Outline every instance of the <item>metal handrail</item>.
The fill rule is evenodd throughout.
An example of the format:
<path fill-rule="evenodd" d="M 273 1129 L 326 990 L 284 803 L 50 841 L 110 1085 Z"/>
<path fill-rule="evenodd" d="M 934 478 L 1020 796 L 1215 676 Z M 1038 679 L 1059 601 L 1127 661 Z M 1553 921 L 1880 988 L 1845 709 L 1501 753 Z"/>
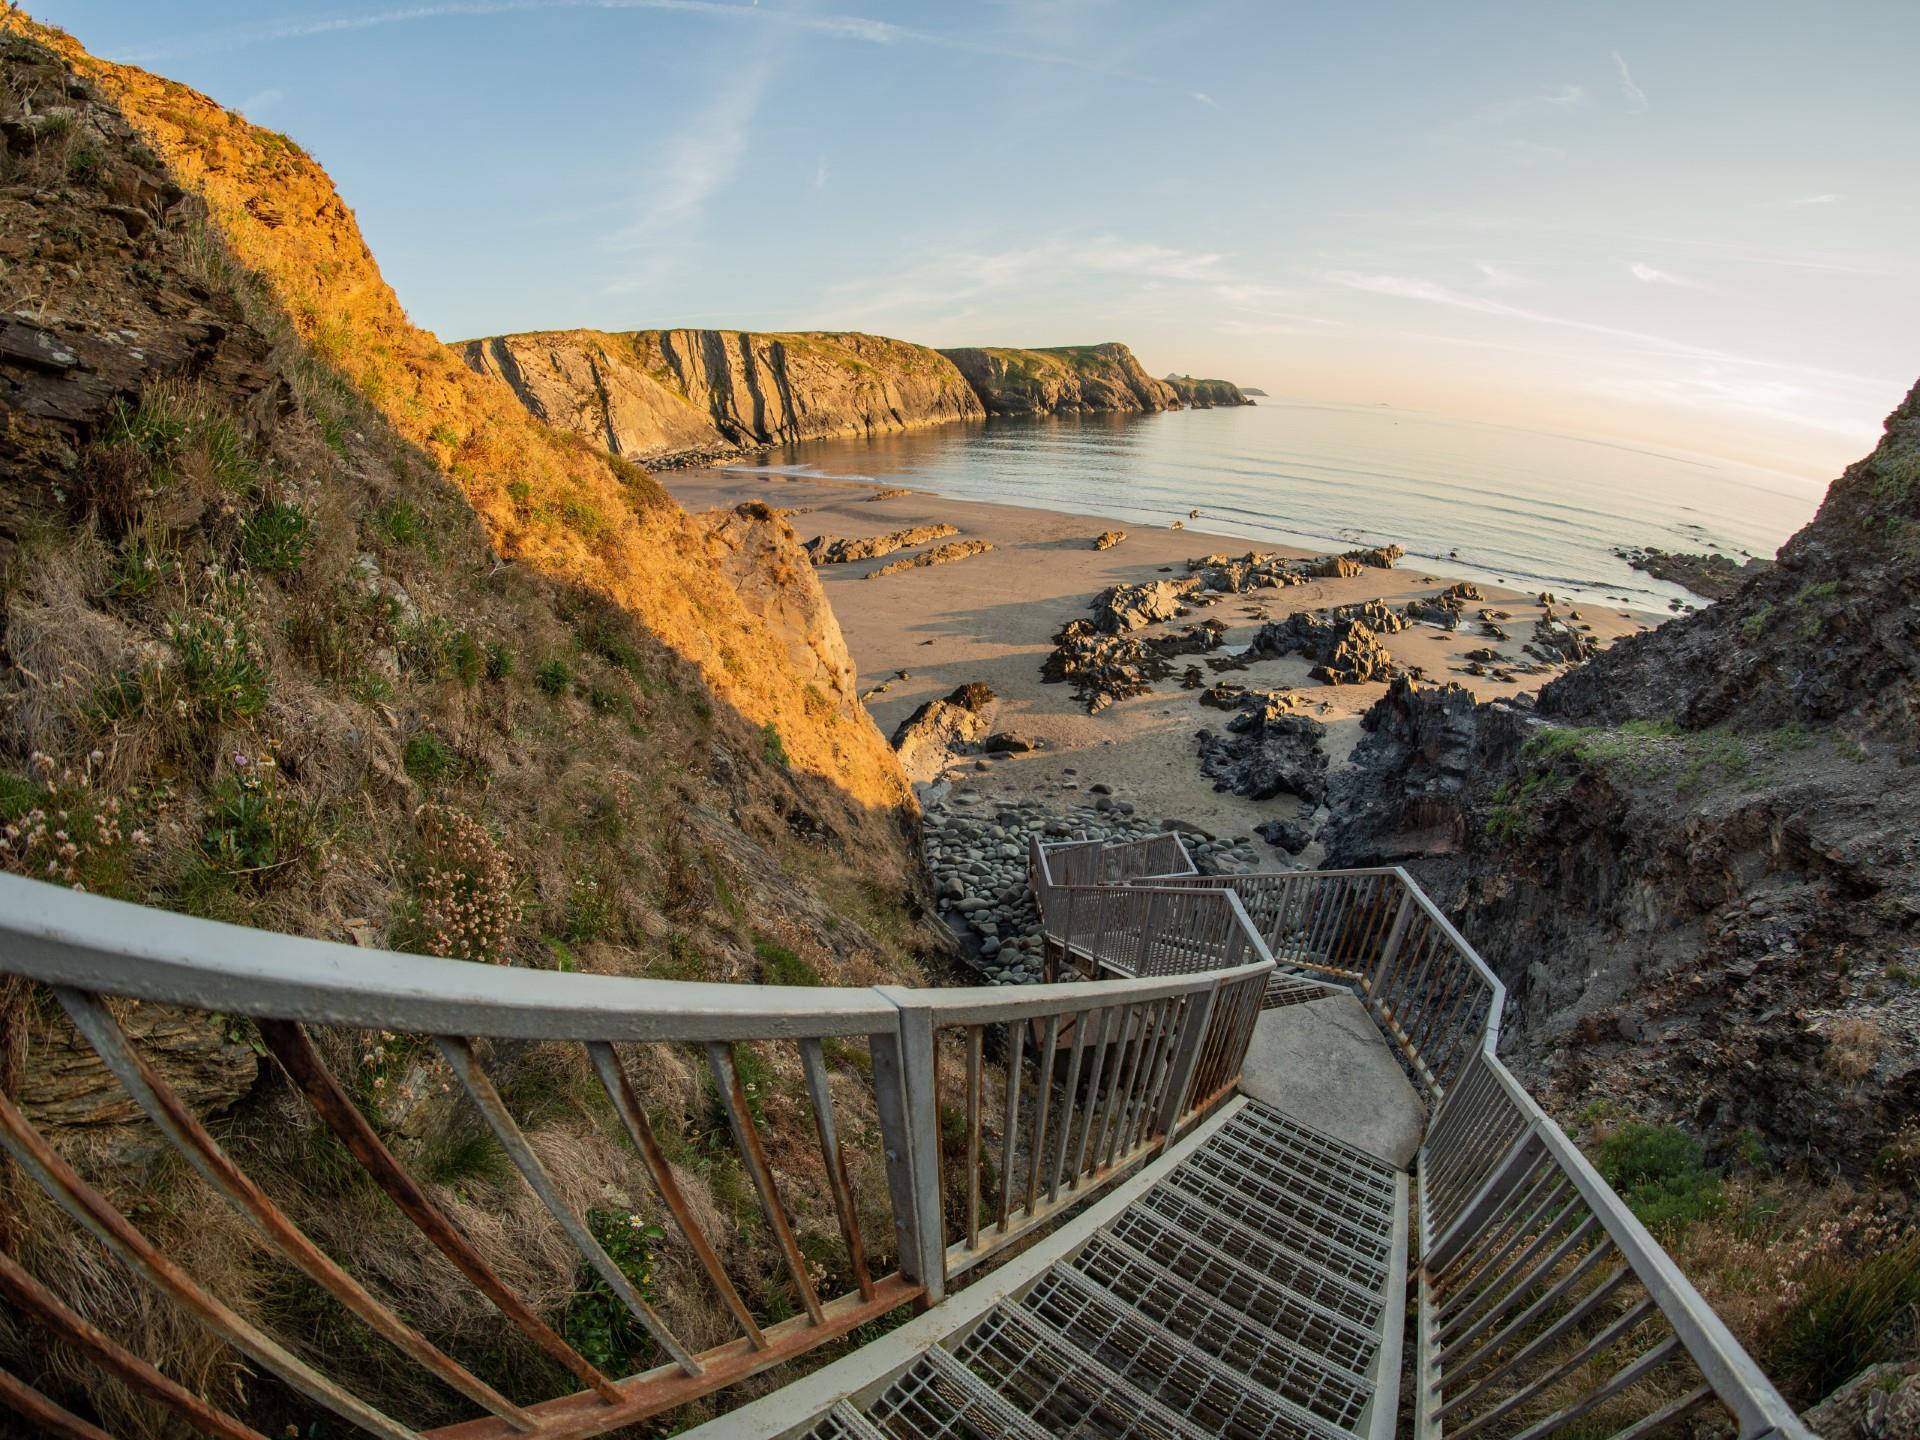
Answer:
<path fill-rule="evenodd" d="M 834 1340 L 907 1302 L 938 1303 L 950 1279 L 1111 1184 L 1198 1120 L 1233 1089 L 1272 962 L 1261 955 L 1231 967 L 1093 983 L 935 990 L 727 985 L 523 970 L 388 952 L 219 924 L 0 874 L 0 973 L 46 984 L 99 1058 L 177 1151 L 264 1235 L 269 1246 L 423 1370 L 485 1412 L 452 1428 L 462 1440 L 555 1433 L 578 1437 L 624 1427 Z M 429 1243 L 532 1344 L 576 1380 L 578 1393 L 527 1405 L 509 1399 L 438 1348 L 331 1259 L 239 1166 L 122 1029 L 108 996 L 155 1002 L 247 1020 L 321 1123 Z M 384 1032 L 441 1059 L 561 1232 L 655 1341 L 662 1363 L 624 1378 L 601 1372 L 513 1291 L 382 1140 L 309 1031 L 336 1028 Z M 638 1291 L 548 1174 L 494 1080 L 501 1041 L 582 1045 L 678 1236 L 736 1328 L 734 1338 L 695 1352 Z M 636 1094 L 629 1059 L 639 1046 L 696 1046 L 801 1313 L 774 1324 L 757 1319 L 706 1238 Z M 0 1145 L 28 1177 L 131 1268 L 262 1369 L 359 1430 L 397 1440 L 416 1434 L 202 1288 L 70 1164 L 14 1101 L 0 1092 Z M 762 1144 L 762 1124 L 740 1070 L 740 1045 L 795 1047 L 854 1289 L 835 1298 L 821 1295 Z M 853 1195 L 824 1043 L 866 1044 L 899 1265 L 895 1274 L 873 1275 Z M 98 1331 L 10 1258 L 0 1254 L 0 1294 L 143 1396 L 219 1434 L 245 1431 Z M 939 1048 L 944 1037 L 966 1047 L 969 1077 L 968 1209 L 956 1225 L 943 1212 Z M 995 1142 L 1004 1162 L 990 1224 L 979 1224 L 988 1034 L 1008 1036 L 1008 1098 Z M 91 1435 L 92 1428 L 0 1369 L 0 1404 L 23 1407 L 43 1429 Z M 1037 1027 L 1040 1065 L 1030 1081 L 1021 1052 Z M 1064 1090 L 1053 1085 L 1056 1058 L 1072 1066 Z"/>
<path fill-rule="evenodd" d="M 1419 1155 L 1419 1334 L 1415 1418 L 1417 1440 L 1441 1440 L 1442 1435 L 1515 1434 L 1538 1440 L 1571 1426 L 1671 1363 L 1690 1361 L 1701 1381 L 1618 1430 L 1614 1440 L 1639 1440 L 1715 1398 L 1733 1415 L 1743 1440 L 1775 1435 L 1810 1440 L 1810 1432 L 1671 1258 L 1497 1056 L 1507 992 L 1499 977 L 1400 866 L 1333 871 L 1158 878 L 1155 889 L 1223 891 L 1239 901 L 1279 967 L 1339 981 L 1358 994 L 1425 1094 L 1431 1119 Z M 1635 1353 L 1545 1417 L 1535 1415 L 1561 1384 L 1624 1349 Z M 1051 883 L 1041 922 L 1050 943 L 1065 943 L 1064 887 Z M 1035 872 L 1047 877 L 1048 848 L 1035 842 Z"/>

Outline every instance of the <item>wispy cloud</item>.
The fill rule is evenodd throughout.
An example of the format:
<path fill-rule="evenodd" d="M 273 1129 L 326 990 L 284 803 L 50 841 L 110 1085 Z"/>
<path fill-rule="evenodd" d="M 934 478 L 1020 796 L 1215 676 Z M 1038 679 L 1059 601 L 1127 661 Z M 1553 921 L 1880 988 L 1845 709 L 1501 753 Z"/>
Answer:
<path fill-rule="evenodd" d="M 1183 249 L 1107 235 L 1089 238 L 1056 232 L 1021 244 L 994 248 L 959 247 L 927 252 L 891 271 L 828 287 L 822 294 L 822 310 L 840 318 L 834 323 L 891 323 L 930 316 L 949 321 L 971 315 L 973 303 L 1011 297 L 1042 289 L 1055 293 L 1080 281 L 1129 279 L 1149 285 L 1182 285 L 1237 296 L 1237 304 L 1274 303 L 1283 292 L 1240 288 L 1223 267 L 1227 257 L 1219 252 Z"/>
<path fill-rule="evenodd" d="M 1489 290 L 1501 290 L 1525 287 L 1532 282 L 1515 273 L 1487 262 L 1476 262 L 1475 269 L 1480 272 L 1481 278 L 1479 282 L 1481 288 Z"/>
<path fill-rule="evenodd" d="M 1472 123 L 1488 126 L 1500 126 L 1544 115 L 1563 114 L 1582 108 L 1588 103 L 1588 93 L 1583 85 L 1563 84 L 1544 91 L 1495 103 L 1482 108 L 1472 116 Z"/>
<path fill-rule="evenodd" d="M 1741 355 L 1653 334 L 1522 307 L 1486 296 L 1462 292 L 1424 278 L 1329 269 L 1318 274 L 1322 281 L 1354 290 L 1459 309 L 1540 326 L 1616 340 L 1639 351 L 1730 366 L 1786 373 L 1868 388 L 1869 393 L 1878 394 L 1884 383 L 1871 377 Z"/>
<path fill-rule="evenodd" d="M 1799 198 L 1789 202 L 1794 206 L 1798 207 L 1830 205 L 1839 201 L 1841 197 L 1836 193 L 1824 192 Z"/>
<path fill-rule="evenodd" d="M 690 226 L 701 218 L 709 200 L 733 179 L 748 152 L 753 122 L 778 62 L 764 56 L 737 70 L 690 122 L 667 137 L 656 148 L 647 169 L 642 203 L 634 219 L 609 237 L 613 249 L 656 243 L 664 233 Z"/>
<path fill-rule="evenodd" d="M 1611 52 L 1611 57 L 1617 69 L 1622 90 L 1632 108 L 1642 111 L 1647 110 L 1649 102 L 1647 95 L 1634 79 L 1628 63 L 1618 50 Z"/>
<path fill-rule="evenodd" d="M 1218 101 L 1208 93 L 1199 91 L 1190 92 L 1192 99 L 1201 104 L 1214 110 L 1218 111 L 1223 108 Z"/>
<path fill-rule="evenodd" d="M 817 192 L 826 189 L 830 179 L 830 168 L 826 157 L 823 153 L 817 159 L 813 179 L 813 187 Z"/>
<path fill-rule="evenodd" d="M 256 92 L 244 98 L 237 107 L 240 112 L 248 118 L 256 121 L 264 114 L 280 103 L 285 98 L 283 90 L 270 87 Z"/>
<path fill-rule="evenodd" d="M 1628 266 L 1629 273 L 1636 279 L 1646 284 L 1669 286 L 1684 288 L 1699 288 L 1696 282 L 1640 262 L 1635 262 Z"/>

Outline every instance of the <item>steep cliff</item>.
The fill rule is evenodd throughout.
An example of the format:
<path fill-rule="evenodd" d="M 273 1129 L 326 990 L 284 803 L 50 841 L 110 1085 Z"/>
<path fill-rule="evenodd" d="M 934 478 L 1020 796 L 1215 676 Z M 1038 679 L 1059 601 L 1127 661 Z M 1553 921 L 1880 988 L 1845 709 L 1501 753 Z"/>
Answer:
<path fill-rule="evenodd" d="M 1110 342 L 1096 345 L 1037 349 L 976 348 L 950 349 L 941 352 L 957 366 L 990 414 L 1034 415 L 1102 411 L 1158 411 L 1179 408 L 1181 401 L 1170 385 L 1149 375 L 1124 343 Z"/>
<path fill-rule="evenodd" d="M 408 324 L 329 180 L 296 146 L 174 83 L 93 58 L 9 9 L 0 13 L 0 244 L 8 285 L 35 302 L 0 323 L 0 867 L 120 898 L 269 929 L 525 968 L 736 981 L 916 982 L 941 947 L 924 919 L 915 815 L 893 754 L 854 699 L 845 647 L 792 531 L 766 512 L 689 518 L 639 469 L 532 419 L 511 392 Z M 337 1328 L 343 1319 L 276 1262 L 236 1212 L 178 1163 L 44 993 L 0 980 L 0 1086 L 171 1255 L 268 1330 L 322 1344 L 330 1378 L 431 1425 L 462 1413 Z M 410 1322 L 500 1385 L 531 1395 L 561 1390 L 476 1294 L 429 1277 L 412 1229 L 369 1190 L 235 1018 L 127 1004 L 123 1023 L 143 1053 L 315 1242 L 375 1288 L 397 1286 Z M 379 1134 L 542 1317 L 565 1329 L 581 1290 L 577 1254 L 552 1244 L 544 1211 L 475 1133 L 458 1093 L 439 1084 L 430 1040 L 316 1028 L 314 1037 Z M 88 1318 L 270 1434 L 308 1427 L 311 1412 L 178 1311 L 154 1303 L 11 1166 L 0 1165 L 0 1244 Z M 580 1207 L 639 1204 L 652 1190 L 635 1151 L 605 1127 L 579 1047 L 498 1046 L 488 1062 L 556 1178 Z M 87 1360 L 0 1304 L 0 1365 L 124 1436 L 173 1435 L 166 1419 Z M 697 1196 L 746 1192 L 707 1144 L 713 1104 L 688 1056 L 634 1046 L 635 1082 Z M 840 1232 L 821 1163 L 799 1150 L 783 1158 L 795 1228 L 812 1254 Z M 712 1237 L 730 1271 L 757 1281 L 780 1267 L 768 1234 L 727 1215 Z M 703 1336 L 716 1324 L 694 1289 L 663 1273 L 658 1294 Z M 767 1086 L 799 1092 L 798 1059 L 766 1058 Z M 878 1160 L 856 1155 L 855 1190 L 884 1195 Z M 856 1083 L 850 1126 L 874 1126 Z"/>
<path fill-rule="evenodd" d="M 635 461 L 662 464 L 733 454 L 763 446 L 832 436 L 873 434 L 985 415 L 980 402 L 954 365 L 936 351 L 901 341 L 857 333 L 770 334 L 682 329 L 611 334 L 593 331 L 543 332 L 470 340 L 457 347 L 471 369 L 506 382 L 534 417 Z"/>
<path fill-rule="evenodd" d="M 1186 375 L 1170 374 L 1164 378 L 1182 404 L 1190 408 L 1204 408 L 1253 405 L 1254 401 L 1233 382 L 1217 379 L 1201 379 Z"/>
<path fill-rule="evenodd" d="M 1536 712 L 1400 685 L 1367 718 L 1356 771 L 1336 794 L 1329 863 L 1407 862 L 1511 985 L 1516 1009 L 1509 1048 L 1551 1082 L 1564 1114 L 1599 1101 L 1697 1128 L 1725 1155 L 1757 1138 L 1767 1154 L 1849 1173 L 1920 1176 L 1920 831 L 1920 485 L 1920 388 L 1890 416 L 1882 444 L 1834 483 L 1817 517 L 1728 599 L 1619 644 L 1543 690 Z"/>

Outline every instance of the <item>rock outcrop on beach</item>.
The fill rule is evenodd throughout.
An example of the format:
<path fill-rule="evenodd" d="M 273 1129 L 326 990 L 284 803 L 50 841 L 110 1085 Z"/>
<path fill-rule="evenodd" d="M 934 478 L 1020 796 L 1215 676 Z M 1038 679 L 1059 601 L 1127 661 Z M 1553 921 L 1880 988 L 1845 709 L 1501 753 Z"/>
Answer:
<path fill-rule="evenodd" d="M 955 366 L 937 351 L 902 341 L 858 333 L 818 332 L 782 334 L 682 329 L 609 333 L 589 330 L 527 333 L 466 341 L 457 348 L 472 370 L 502 380 L 535 418 L 637 463 L 665 465 L 729 456 L 771 445 L 834 436 L 879 434 L 985 415 L 979 399 Z"/>
<path fill-rule="evenodd" d="M 1172 389 L 1183 405 L 1192 408 L 1209 408 L 1225 406 L 1246 406 L 1254 403 L 1247 393 L 1229 381 L 1217 379 L 1200 379 L 1187 375 L 1169 374 L 1163 379 Z"/>
<path fill-rule="evenodd" d="M 1226 724 L 1224 736 L 1205 728 L 1196 735 L 1202 772 L 1216 783 L 1214 788 L 1255 800 L 1266 800 L 1282 794 L 1293 795 L 1316 807 L 1326 796 L 1328 759 L 1321 747 L 1328 729 L 1322 722 L 1297 712 L 1290 696 L 1252 696 Z"/>
<path fill-rule="evenodd" d="M 1040 415 L 1103 411 L 1158 411 L 1181 408 L 1182 402 L 1174 387 L 1148 374 L 1125 343 L 1040 349 L 980 348 L 947 349 L 941 352 L 965 377 L 990 415 Z"/>
<path fill-rule="evenodd" d="M 1545 687 L 1536 706 L 1473 703 L 1464 691 L 1396 685 L 1367 716 L 1354 772 L 1335 784 L 1328 864 L 1407 863 L 1508 982 L 1513 1001 L 1508 1054 L 1545 1083 L 1562 1114 L 1602 1101 L 1696 1129 L 1720 1155 L 1757 1140 L 1767 1154 L 1860 1177 L 1898 1162 L 1920 1127 L 1920 858 L 1911 818 L 1920 812 L 1920 573 L 1920 387 L 1891 415 L 1881 446 L 1835 481 L 1816 518 L 1728 599 L 1616 644 Z"/>
<path fill-rule="evenodd" d="M 909 528 L 880 535 L 856 539 L 815 537 L 805 542 L 805 548 L 813 566 L 827 566 L 883 557 L 900 550 L 942 539 L 958 533 L 957 527 L 943 522 Z"/>
<path fill-rule="evenodd" d="M 915 569 L 937 566 L 955 562 L 992 551 L 994 547 L 991 542 L 980 539 L 949 542 L 911 556 L 892 561 L 867 573 L 864 579 L 873 580 Z"/>
<path fill-rule="evenodd" d="M 1746 580 L 1771 568 L 1774 561 L 1753 556 L 1742 562 L 1717 552 L 1704 554 L 1672 552 L 1646 548 L 1617 551 L 1635 569 L 1678 585 L 1708 600 L 1719 600 L 1730 596 Z"/>

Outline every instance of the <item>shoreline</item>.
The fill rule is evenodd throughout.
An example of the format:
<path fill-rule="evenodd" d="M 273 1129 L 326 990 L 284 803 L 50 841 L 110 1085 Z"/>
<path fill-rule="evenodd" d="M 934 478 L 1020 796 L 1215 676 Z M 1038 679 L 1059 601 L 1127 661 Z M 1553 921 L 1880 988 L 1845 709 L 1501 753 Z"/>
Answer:
<path fill-rule="evenodd" d="M 1312 811 L 1290 795 L 1257 801 L 1215 790 L 1198 765 L 1196 730 L 1223 731 L 1230 714 L 1204 705 L 1175 678 L 1090 715 L 1067 684 L 1042 682 L 1041 669 L 1066 621 L 1089 616 L 1092 599 L 1109 586 L 1184 577 L 1190 557 L 1252 551 L 1301 560 L 1325 553 L 1168 526 L 1130 525 L 1091 515 L 943 496 L 934 492 L 771 467 L 668 471 L 661 483 L 691 513 L 757 500 L 783 510 L 798 536 L 859 539 L 922 525 L 953 524 L 959 541 L 984 540 L 994 548 L 950 563 L 866 578 L 872 571 L 925 548 L 815 569 L 848 644 L 868 711 L 886 736 L 920 705 L 978 680 L 1000 697 L 990 726 L 1037 742 L 1033 752 L 960 761 L 949 773 L 988 800 L 1045 799 L 1065 809 L 1097 782 L 1154 818 L 1175 818 L 1219 836 L 1248 836 L 1265 820 L 1305 819 Z M 1243 650 L 1260 624 L 1299 612 L 1378 599 L 1396 608 L 1437 595 L 1457 578 L 1404 560 L 1398 567 L 1229 596 L 1189 617 L 1131 632 L 1144 639 L 1208 618 L 1226 625 L 1221 654 Z M 1469 651 L 1493 649 L 1514 660 L 1542 609 L 1535 595 L 1482 583 L 1485 603 L 1511 613 L 1511 642 L 1494 643 L 1470 620 L 1451 632 L 1423 622 L 1380 639 L 1398 665 L 1423 668 L 1427 685 L 1458 681 L 1483 700 L 1535 690 L 1552 675 L 1515 675 L 1511 683 L 1459 673 Z M 1305 713 L 1329 726 L 1323 747 L 1332 768 L 1343 766 L 1360 734 L 1359 718 L 1387 688 L 1385 682 L 1329 685 L 1310 680 L 1306 658 L 1265 659 L 1219 677 L 1255 688 L 1293 688 Z M 1570 609 L 1602 644 L 1667 618 L 1658 614 L 1575 602 Z M 1256 839 L 1261 868 L 1294 868 L 1315 858 L 1317 844 L 1295 858 Z M 1108 550 L 1093 550 L 1092 537 L 1122 527 L 1128 539 Z"/>

